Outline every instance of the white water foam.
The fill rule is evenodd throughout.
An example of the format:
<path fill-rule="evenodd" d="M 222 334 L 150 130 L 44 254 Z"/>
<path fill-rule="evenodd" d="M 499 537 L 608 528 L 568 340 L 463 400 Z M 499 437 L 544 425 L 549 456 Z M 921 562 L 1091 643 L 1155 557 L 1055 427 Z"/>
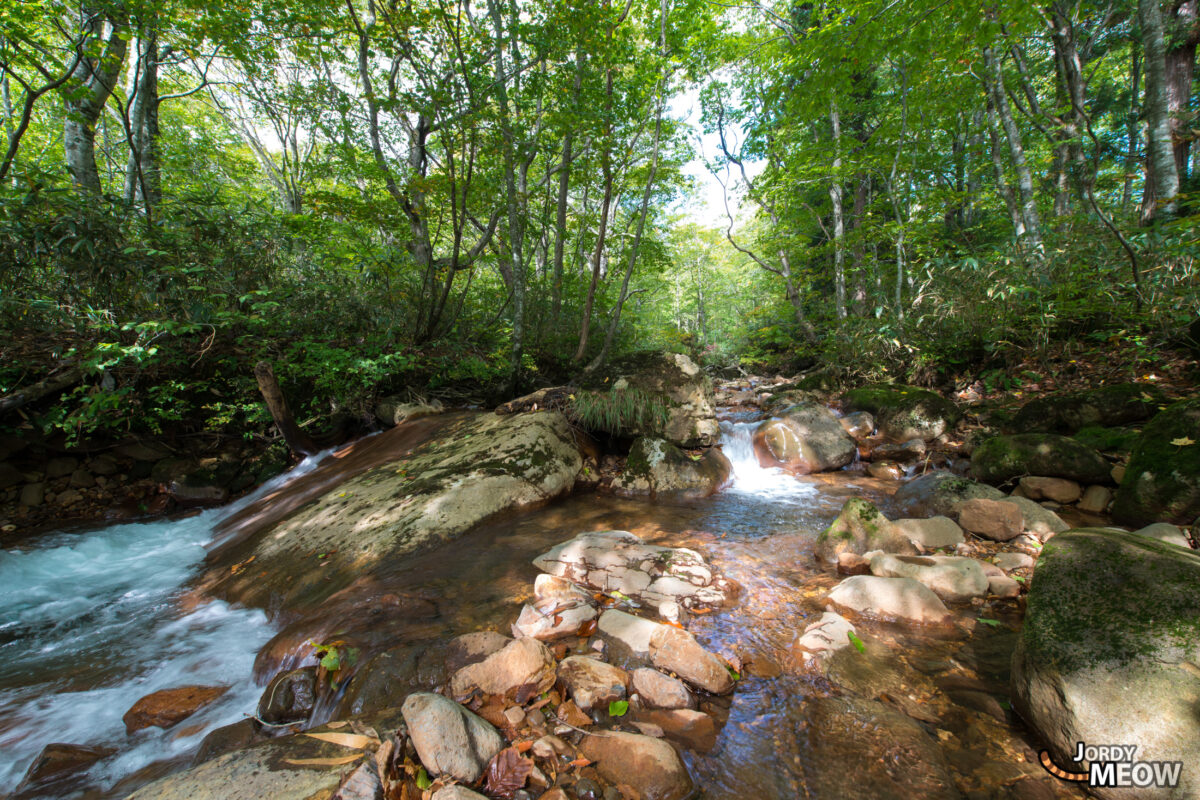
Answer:
<path fill-rule="evenodd" d="M 54 742 L 110 746 L 120 751 L 91 770 L 93 779 L 105 786 L 155 761 L 180 755 L 196 747 L 209 731 L 253 713 L 260 690 L 251 679 L 255 654 L 274 633 L 262 611 L 237 608 L 216 600 L 188 610 L 178 603 L 187 583 L 198 571 L 217 522 L 257 497 L 314 468 L 326 454 L 322 452 L 233 505 L 181 520 L 117 525 L 86 532 L 53 534 L 40 538 L 33 547 L 0 552 L 0 785 L 11 791 L 44 745 Z M 127 738 L 121 716 L 142 696 L 159 690 L 188 685 L 218 685 L 231 687 L 222 698 L 169 731 L 151 727 Z"/>
<path fill-rule="evenodd" d="M 782 504 L 806 504 L 818 493 L 815 486 L 801 482 L 794 476 L 779 468 L 765 468 L 760 465 L 754 451 L 752 440 L 753 434 L 760 422 L 742 422 L 722 421 L 720 425 L 722 450 L 732 464 L 734 476 L 733 484 L 728 491 L 748 495 Z"/>

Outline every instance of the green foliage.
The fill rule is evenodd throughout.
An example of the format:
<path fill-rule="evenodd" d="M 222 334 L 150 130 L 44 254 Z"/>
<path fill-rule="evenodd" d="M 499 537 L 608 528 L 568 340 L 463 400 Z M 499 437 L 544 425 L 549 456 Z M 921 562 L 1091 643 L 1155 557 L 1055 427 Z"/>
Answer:
<path fill-rule="evenodd" d="M 587 390 L 580 391 L 570 402 L 568 413 L 570 417 L 585 429 L 612 434 L 627 433 L 633 430 L 651 431 L 660 429 L 670 413 L 665 399 L 635 387 L 618 388 L 614 386 L 607 391 Z"/>
<path fill-rule="evenodd" d="M 624 700 L 615 700 L 610 702 L 608 708 L 608 714 L 612 717 L 622 717 L 629 711 L 629 702 Z"/>

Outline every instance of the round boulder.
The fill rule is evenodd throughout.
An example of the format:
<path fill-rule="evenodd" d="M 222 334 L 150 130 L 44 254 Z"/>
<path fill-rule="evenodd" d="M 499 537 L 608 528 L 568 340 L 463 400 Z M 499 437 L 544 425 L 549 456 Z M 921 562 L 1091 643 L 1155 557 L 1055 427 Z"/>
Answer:
<path fill-rule="evenodd" d="M 1200 515 L 1200 398 L 1193 398 L 1169 406 L 1148 423 L 1134 446 L 1125 475 L 1117 491 L 1112 510 L 1113 518 L 1124 524 L 1141 525 L 1162 521 L 1185 525 L 1190 524 Z"/>
<path fill-rule="evenodd" d="M 1110 481 L 1111 465 L 1096 451 L 1073 439 L 1059 435 L 1034 433 L 992 437 L 973 451 L 971 470 L 973 476 L 979 480 L 993 484 L 999 484 L 1028 475 L 1062 478 L 1088 484 L 1104 484 Z"/>
<path fill-rule="evenodd" d="M 961 416 L 959 409 L 953 402 L 931 391 L 913 386 L 878 384 L 850 390 L 841 397 L 841 406 L 847 411 L 867 411 L 875 417 L 881 433 L 891 442 L 904 442 L 916 438 L 929 441 L 947 432 L 957 423 Z"/>

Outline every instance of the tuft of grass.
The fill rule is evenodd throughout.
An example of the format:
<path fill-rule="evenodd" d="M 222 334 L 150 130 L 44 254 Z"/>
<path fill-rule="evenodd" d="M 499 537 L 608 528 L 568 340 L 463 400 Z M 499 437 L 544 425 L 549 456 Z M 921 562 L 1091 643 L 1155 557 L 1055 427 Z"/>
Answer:
<path fill-rule="evenodd" d="M 663 427 L 669 415 L 668 407 L 665 398 L 651 394 L 641 389 L 631 388 L 618 389 L 614 387 L 606 391 L 581 391 L 574 396 L 568 408 L 568 415 L 585 429 L 613 434 L 629 433 L 633 431 L 656 431 Z"/>

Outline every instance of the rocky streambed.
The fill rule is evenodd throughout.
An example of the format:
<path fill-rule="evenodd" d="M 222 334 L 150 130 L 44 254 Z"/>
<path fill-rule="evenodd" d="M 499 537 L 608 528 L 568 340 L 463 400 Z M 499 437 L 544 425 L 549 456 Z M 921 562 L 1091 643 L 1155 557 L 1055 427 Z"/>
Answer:
<path fill-rule="evenodd" d="M 131 745 L 118 735 L 71 737 L 73 746 L 45 751 L 17 796 L 256 797 L 564 798 L 921 797 L 1023 798 L 1084 796 L 1078 784 L 1055 779 L 1039 762 L 1042 748 L 1067 769 L 1071 736 L 1090 740 L 1127 731 L 1155 758 L 1185 757 L 1191 731 L 1185 703 L 1194 687 L 1194 556 L 1181 529 L 1161 526 L 1133 534 L 1104 530 L 1113 477 L 1085 461 L 1043 460 L 1042 474 L 1011 473 L 1010 493 L 934 467 L 957 466 L 946 408 L 921 395 L 898 411 L 871 393 L 831 414 L 809 395 L 745 391 L 767 409 L 725 413 L 719 449 L 690 450 L 667 431 L 641 431 L 628 463 L 611 461 L 550 410 L 513 416 L 469 415 L 413 422 L 351 448 L 310 476 L 275 488 L 217 524 L 218 542 L 191 593 L 165 601 L 186 610 L 212 608 L 211 596 L 268 609 L 272 622 L 254 664 L 257 704 L 245 702 L 250 669 L 171 695 L 146 698 L 129 742 L 180 740 L 177 752 L 133 775 L 111 769 Z M 216 728 L 215 708 L 235 709 L 240 720 Z M 1134 707 L 1148 708 L 1145 726 L 1122 721 Z M 1160 797 L 1191 797 L 1187 782 Z M 1014 447 L 1006 447 L 999 468 L 1011 470 Z M 1123 698 L 1132 681 L 1151 689 Z M 576 482 L 602 491 L 570 494 Z"/>

